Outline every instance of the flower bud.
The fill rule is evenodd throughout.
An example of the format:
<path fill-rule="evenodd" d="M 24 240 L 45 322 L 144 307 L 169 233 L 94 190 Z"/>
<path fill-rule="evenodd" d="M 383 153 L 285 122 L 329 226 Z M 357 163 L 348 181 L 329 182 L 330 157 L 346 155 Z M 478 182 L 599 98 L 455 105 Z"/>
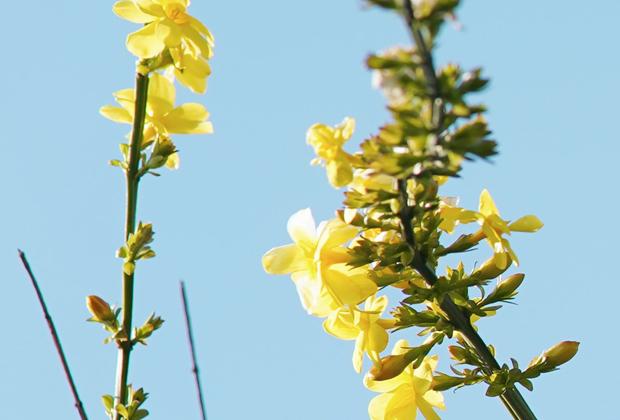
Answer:
<path fill-rule="evenodd" d="M 408 357 L 408 353 L 398 355 L 390 355 L 380 359 L 380 363 L 374 366 L 369 372 L 373 380 L 378 381 L 382 381 L 394 378 L 395 377 L 402 373 L 412 360 Z"/>
<path fill-rule="evenodd" d="M 497 266 L 495 258 L 492 257 L 484 263 L 472 273 L 472 276 L 476 276 L 482 280 L 486 280 L 495 278 L 499 276 L 505 272 L 510 266 L 512 261 L 507 257 L 507 263 L 501 267 Z"/>
<path fill-rule="evenodd" d="M 441 373 L 436 374 L 438 375 L 433 376 L 433 380 L 431 386 L 432 389 L 436 391 L 445 391 L 449 389 L 463 384 L 466 380 L 466 378 L 454 377 Z"/>
<path fill-rule="evenodd" d="M 577 352 L 580 343 L 575 341 L 564 341 L 555 345 L 543 352 L 542 356 L 545 361 L 555 367 L 559 366 L 567 362 L 575 356 Z"/>
<path fill-rule="evenodd" d="M 510 297 L 514 296 L 516 290 L 522 283 L 524 279 L 525 275 L 521 273 L 519 273 L 510 276 L 503 280 L 498 283 L 495 293 L 503 298 Z"/>
<path fill-rule="evenodd" d="M 450 345 L 449 347 L 448 345 L 448 351 L 452 359 L 458 362 L 463 362 L 467 360 L 467 356 L 468 356 L 466 349 L 462 347 L 454 345 Z"/>
<path fill-rule="evenodd" d="M 109 322 L 114 321 L 116 317 L 109 304 L 98 296 L 91 295 L 86 297 L 86 305 L 89 311 L 93 316 L 93 321 L 104 322 Z"/>

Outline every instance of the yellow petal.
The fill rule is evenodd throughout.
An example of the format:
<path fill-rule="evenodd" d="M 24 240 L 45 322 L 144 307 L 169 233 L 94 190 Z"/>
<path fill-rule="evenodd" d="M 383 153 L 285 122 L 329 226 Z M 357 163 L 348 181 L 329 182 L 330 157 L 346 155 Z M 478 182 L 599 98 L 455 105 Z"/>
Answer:
<path fill-rule="evenodd" d="M 501 237 L 495 229 L 488 223 L 482 223 L 482 230 L 489 243 L 490 243 L 494 251 L 498 252 L 502 250 L 501 243 Z M 500 245 L 498 248 L 498 243 Z"/>
<path fill-rule="evenodd" d="M 408 378 L 405 370 L 404 372 L 397 376 L 388 380 L 376 381 L 370 373 L 367 373 L 364 378 L 364 385 L 371 391 L 384 393 L 393 391 L 401 385 L 409 383 L 410 379 Z"/>
<path fill-rule="evenodd" d="M 179 27 L 176 23 L 169 19 L 164 19 L 159 22 L 158 29 L 158 35 L 163 41 L 167 47 L 172 48 L 180 46 L 182 38 L 182 33 Z"/>
<path fill-rule="evenodd" d="M 113 95 L 116 101 L 133 117 L 135 109 L 135 93 L 134 89 L 124 89 L 114 93 Z"/>
<path fill-rule="evenodd" d="M 100 114 L 109 119 L 116 122 L 123 123 L 131 124 L 133 121 L 132 115 L 129 114 L 125 109 L 108 105 L 107 105 L 100 108 Z"/>
<path fill-rule="evenodd" d="M 375 397 L 370 401 L 368 409 L 369 416 L 371 420 L 392 420 L 385 416 L 387 412 L 387 407 L 390 401 L 393 397 L 393 394 L 387 393 Z"/>
<path fill-rule="evenodd" d="M 129 21 L 142 24 L 151 22 L 156 19 L 156 17 L 148 14 L 141 10 L 134 1 L 128 0 L 123 0 L 115 3 L 113 7 L 113 12 L 118 16 Z"/>
<path fill-rule="evenodd" d="M 500 234 L 510 234 L 510 230 L 508 226 L 508 223 L 496 214 L 492 214 L 485 218 L 485 223 L 489 224 L 494 229 Z"/>
<path fill-rule="evenodd" d="M 168 129 L 172 132 L 180 132 L 189 127 L 194 126 L 206 121 L 209 115 L 209 113 L 203 105 L 198 103 L 186 103 L 171 110 L 163 119 Z"/>
<path fill-rule="evenodd" d="M 399 355 L 407 353 L 410 347 L 408 341 L 404 339 L 400 339 L 402 340 L 399 340 L 395 343 L 391 354 L 394 355 Z"/>
<path fill-rule="evenodd" d="M 365 349 L 365 334 L 362 333 L 357 336 L 353 354 L 352 361 L 355 372 L 360 373 L 362 369 L 363 363 L 363 357 Z"/>
<path fill-rule="evenodd" d="M 315 147 L 333 138 L 333 129 L 330 127 L 323 124 L 314 124 L 308 129 L 306 137 L 306 142 L 310 145 Z"/>
<path fill-rule="evenodd" d="M 263 257 L 262 260 L 263 267 L 266 272 L 270 274 L 287 274 L 307 269 L 306 261 L 299 247 L 294 244 L 286 245 L 270 249 Z"/>
<path fill-rule="evenodd" d="M 127 47 L 130 52 L 140 58 L 150 58 L 155 56 L 162 52 L 165 47 L 165 45 L 158 33 L 158 22 L 156 21 L 148 24 L 142 28 L 128 35 L 126 42 Z"/>
<path fill-rule="evenodd" d="M 417 407 L 421 412 L 426 420 L 440 420 L 440 417 L 436 414 L 431 405 L 422 398 L 418 398 L 417 403 Z"/>
<path fill-rule="evenodd" d="M 314 251 L 317 241 L 315 223 L 310 209 L 306 208 L 297 212 L 290 217 L 287 224 L 287 230 L 292 240 L 311 255 Z"/>
<path fill-rule="evenodd" d="M 417 392 L 422 394 L 428 391 L 432 382 L 432 374 L 435 369 L 437 365 L 438 360 L 438 356 L 426 356 L 423 361 L 421 365 L 413 371 L 413 383 L 415 388 Z"/>
<path fill-rule="evenodd" d="M 389 335 L 386 330 L 377 324 L 372 324 L 367 334 L 366 351 L 370 352 L 373 351 L 379 353 L 383 351 L 387 346 L 389 339 Z"/>
<path fill-rule="evenodd" d="M 328 179 L 331 185 L 336 188 L 340 188 L 345 186 L 349 184 L 353 179 L 353 170 L 351 165 L 348 161 L 339 159 L 337 160 L 332 160 L 328 161 L 326 166 L 327 170 Z"/>
<path fill-rule="evenodd" d="M 211 57 L 211 48 L 208 41 L 196 30 L 190 25 L 186 24 L 180 27 L 181 32 L 184 39 L 195 47 L 199 54 L 206 58 Z"/>
<path fill-rule="evenodd" d="M 338 218 L 336 218 L 320 224 L 318 231 L 319 238 L 317 248 L 320 252 L 341 246 L 355 237 L 359 231 L 359 228 L 345 223 Z"/>
<path fill-rule="evenodd" d="M 333 296 L 334 300 L 343 305 L 347 304 L 352 305 L 356 305 L 371 295 L 375 294 L 377 290 L 377 285 L 369 278 L 366 269 L 351 269 L 345 264 L 336 264 L 326 268 L 320 268 L 321 281 Z"/>
<path fill-rule="evenodd" d="M 359 334 L 359 330 L 353 326 L 353 315 L 350 309 L 346 308 L 340 308 L 330 313 L 328 317 L 323 323 L 323 327 L 326 332 L 338 338 L 345 340 L 351 340 L 356 339 Z"/>
<path fill-rule="evenodd" d="M 165 12 L 162 6 L 159 1 L 149 0 L 135 0 L 141 10 L 146 13 L 159 17 L 165 17 Z"/>
<path fill-rule="evenodd" d="M 444 397 L 443 396 L 440 392 L 432 390 L 428 390 L 424 395 L 423 398 L 426 402 L 432 406 L 442 409 L 445 409 Z"/>
<path fill-rule="evenodd" d="M 158 73 L 153 73 L 149 79 L 147 106 L 147 112 L 154 118 L 164 117 L 174 109 L 175 98 L 176 94 L 174 84 L 166 77 Z"/>
<path fill-rule="evenodd" d="M 387 330 L 394 328 L 396 325 L 396 320 L 394 319 L 379 319 L 377 322 L 378 325 Z"/>
<path fill-rule="evenodd" d="M 519 262 L 518 258 L 516 254 L 513 250 L 508 240 L 504 239 L 502 239 L 502 245 L 505 251 L 515 264 L 515 266 L 519 266 Z"/>
<path fill-rule="evenodd" d="M 343 140 L 345 141 L 351 138 L 354 132 L 356 123 L 354 119 L 350 117 L 346 117 L 338 128 L 340 129 L 340 133 L 342 137 Z"/>
<path fill-rule="evenodd" d="M 170 155 L 167 160 L 165 165 L 168 169 L 175 170 L 179 168 L 180 166 L 180 158 L 178 153 L 173 153 L 175 154 Z"/>
<path fill-rule="evenodd" d="M 211 45 L 214 45 L 214 37 L 205 25 L 197 19 L 191 16 L 189 16 L 189 24 L 199 33 L 206 38 L 207 42 Z"/>
<path fill-rule="evenodd" d="M 202 59 L 195 59 L 187 54 L 182 57 L 180 65 L 182 69 L 175 68 L 174 74 L 178 81 L 196 93 L 204 93 L 206 90 L 208 76 L 211 72 L 208 62 Z"/>
<path fill-rule="evenodd" d="M 488 190 L 484 189 L 480 195 L 479 204 L 479 211 L 485 216 L 489 216 L 495 214 L 499 216 L 499 212 Z"/>
<path fill-rule="evenodd" d="M 370 415 L 372 419 L 399 420 L 415 420 L 417 415 L 417 411 L 415 394 L 409 385 L 404 384 L 393 392 L 376 397 L 371 402 L 369 409 L 369 415 L 373 411 L 375 412 Z M 373 404 L 376 398 L 383 397 L 383 395 L 389 395 L 383 401 L 379 400 Z M 380 415 L 378 417 L 372 417 L 372 414 Z"/>
<path fill-rule="evenodd" d="M 185 104 L 176 108 L 161 118 L 161 122 L 165 127 L 167 132 L 179 134 L 207 134 L 213 132 L 212 124 L 208 121 L 203 121 L 194 119 L 199 112 L 205 115 L 208 115 L 205 108 L 199 104 Z"/>
<path fill-rule="evenodd" d="M 325 317 L 339 306 L 333 299 L 325 287 L 323 287 L 319 279 L 311 276 L 305 271 L 299 271 L 291 275 L 297 289 L 302 305 L 306 310 L 308 314 L 320 317 Z"/>
<path fill-rule="evenodd" d="M 388 297 L 385 295 L 379 297 L 373 296 L 369 297 L 365 302 L 364 311 L 372 311 L 376 312 L 380 314 L 384 311 L 387 306 L 388 302 Z"/>
<path fill-rule="evenodd" d="M 523 217 L 522 217 L 515 221 L 509 224 L 510 231 L 525 232 L 535 232 L 542 228 L 543 224 L 537 216 L 533 215 L 528 215 Z"/>

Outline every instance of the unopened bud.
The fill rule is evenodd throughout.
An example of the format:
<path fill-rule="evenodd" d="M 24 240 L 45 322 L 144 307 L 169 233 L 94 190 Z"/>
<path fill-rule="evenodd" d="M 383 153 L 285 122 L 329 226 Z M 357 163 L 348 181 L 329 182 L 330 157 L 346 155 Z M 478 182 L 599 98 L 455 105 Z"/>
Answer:
<path fill-rule="evenodd" d="M 94 295 L 91 295 L 86 297 L 86 305 L 89 311 L 93 316 L 93 320 L 101 322 L 108 322 L 112 321 L 116 319 L 115 315 L 108 303 L 99 297 Z"/>
<path fill-rule="evenodd" d="M 468 355 L 466 350 L 462 347 L 454 345 L 450 345 L 452 346 L 448 346 L 448 350 L 452 359 L 458 362 L 462 362 L 466 360 Z"/>
<path fill-rule="evenodd" d="M 512 261 L 508 257 L 505 266 L 500 267 L 496 265 L 496 260 L 492 257 L 484 263 L 477 269 L 471 274 L 482 280 L 486 280 L 495 278 L 499 276 L 505 272 L 510 266 Z"/>
<path fill-rule="evenodd" d="M 567 362 L 575 356 L 577 352 L 580 343 L 575 341 L 563 341 L 546 350 L 542 355 L 543 359 L 555 367 L 559 366 Z"/>
<path fill-rule="evenodd" d="M 412 361 L 411 357 L 407 357 L 408 353 L 398 355 L 390 355 L 380 359 L 380 363 L 374 366 L 371 369 L 369 373 L 375 381 L 382 381 L 391 379 L 401 374 Z"/>
<path fill-rule="evenodd" d="M 521 285 L 524 279 L 525 275 L 521 273 L 519 273 L 510 276 L 498 283 L 495 293 L 498 295 L 504 297 L 512 297 L 517 288 Z"/>
<path fill-rule="evenodd" d="M 465 382 L 465 378 L 454 377 L 441 373 L 436 374 L 438 375 L 433 376 L 433 380 L 431 386 L 432 389 L 436 391 L 445 391 L 451 388 L 461 385 Z"/>

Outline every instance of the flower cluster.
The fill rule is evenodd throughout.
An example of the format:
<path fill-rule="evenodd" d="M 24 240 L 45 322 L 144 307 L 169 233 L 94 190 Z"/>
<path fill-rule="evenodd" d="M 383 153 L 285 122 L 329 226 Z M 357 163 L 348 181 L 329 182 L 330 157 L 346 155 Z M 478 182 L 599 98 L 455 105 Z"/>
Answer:
<path fill-rule="evenodd" d="M 202 93 L 206 91 L 207 79 L 211 72 L 208 61 L 213 55 L 213 37 L 207 28 L 198 20 L 186 12 L 190 0 L 123 0 L 117 2 L 113 7 L 114 12 L 120 17 L 133 22 L 143 24 L 142 28 L 128 35 L 126 43 L 128 50 L 138 58 L 137 73 L 149 77 L 145 120 L 140 149 L 145 153 L 150 146 L 150 156 L 145 160 L 141 173 L 147 173 L 164 166 L 175 170 L 179 165 L 179 156 L 170 134 L 208 134 L 214 131 L 207 109 L 200 103 L 186 103 L 175 107 L 176 90 L 173 81 L 177 80 L 194 92 Z M 101 114 L 112 121 L 133 125 L 136 107 L 136 89 L 124 89 L 114 93 L 114 97 L 119 106 L 106 105 L 99 110 Z M 126 169 L 127 156 L 126 147 L 121 145 L 124 161 L 113 160 L 112 164 Z"/>
<path fill-rule="evenodd" d="M 316 156 L 312 163 L 325 165 L 329 182 L 334 188 L 345 188 L 344 208 L 337 211 L 337 217 L 316 227 L 309 210 L 303 210 L 290 217 L 287 230 L 295 243 L 269 250 L 263 258 L 264 269 L 271 274 L 291 274 L 304 308 L 311 314 L 323 318 L 324 331 L 343 340 L 354 340 L 353 368 L 361 373 L 365 354 L 373 364 L 363 381 L 368 388 L 381 394 L 370 402 L 369 413 L 371 420 L 414 419 L 418 410 L 425 418 L 438 419 L 436 408 L 445 408 L 440 391 L 485 382 L 488 396 L 499 396 L 511 412 L 526 420 L 534 418 L 515 385 L 532 390 L 531 379 L 557 368 L 575 355 L 579 343 L 567 341 L 535 358 L 526 369 L 520 369 L 514 358 L 512 367 L 496 361 L 493 348 L 482 341 L 474 322 L 496 314 L 503 303 L 514 299 L 525 277 L 520 273 L 501 277 L 520 261 L 507 238 L 513 232 L 537 232 L 544 224 L 533 214 L 512 221 L 502 218 L 488 190 L 482 190 L 478 211 L 458 207 L 456 199 L 441 195 L 440 188 L 451 178 L 460 176 L 463 163 L 496 155 L 496 146 L 484 117 L 485 105 L 472 103 L 470 97 L 487 86 L 480 69 L 465 71 L 453 63 L 436 69 L 431 55 L 439 30 L 447 18 L 453 19 L 458 0 L 424 1 L 368 0 L 371 4 L 394 11 L 403 16 L 416 45 L 411 48 L 395 48 L 369 57 L 366 64 L 375 74 L 375 84 L 386 93 L 391 120 L 362 142 L 358 151 L 350 153 L 342 147 L 353 135 L 355 121 L 349 117 L 336 127 L 318 123 L 309 128 L 306 142 L 314 148 Z M 485 241 L 490 247 L 485 263 L 468 271 L 464 260 L 451 267 L 444 257 L 471 251 Z M 438 358 L 430 352 L 449 338 L 457 342 L 448 348 L 455 363 L 472 367 L 461 369 L 452 366 L 453 375 L 434 373 Z M 411 346 L 404 340 L 396 342 L 390 355 L 381 354 L 389 347 L 390 332 L 419 328 L 418 335 L 426 337 L 424 341 Z M 388 306 L 387 296 L 377 293 L 390 288 L 402 298 L 391 309 L 392 317 L 382 317 Z M 479 227 L 454 239 L 452 235 L 459 224 L 465 231 L 475 222 Z M 447 266 L 444 276 L 436 272 L 440 264 Z"/>
<path fill-rule="evenodd" d="M 288 222 L 288 232 L 294 243 L 270 249 L 263 257 L 263 267 L 269 274 L 290 274 L 298 292 L 302 306 L 312 315 L 326 318 L 323 323 L 324 330 L 335 337 L 345 340 L 356 340 L 352 359 L 354 370 L 360 374 L 365 353 L 373 363 L 375 371 L 380 371 L 383 364 L 380 355 L 387 347 L 389 339 L 388 330 L 395 327 L 396 320 L 381 317 L 389 302 L 386 296 L 377 297 L 378 286 L 369 276 L 369 267 L 351 267 L 352 258 L 350 245 L 354 243 L 361 229 L 344 222 L 338 218 L 323 222 L 316 227 L 310 209 L 303 209 L 291 216 Z M 386 393 L 372 400 L 369 410 L 372 419 L 393 419 L 404 413 L 415 413 L 417 406 L 425 415 L 432 411 L 432 406 L 443 408 L 443 399 L 440 394 L 430 389 L 436 358 L 425 357 L 421 366 L 414 370 L 403 367 L 396 378 L 383 382 L 376 381 L 372 373 L 366 374 L 365 383 L 369 389 Z M 394 348 L 393 355 L 406 352 L 407 343 L 399 342 Z"/>
<path fill-rule="evenodd" d="M 132 126 L 126 142 L 120 145 L 122 160 L 111 160 L 112 165 L 122 169 L 126 178 L 125 241 L 115 255 L 122 260 L 122 309 L 111 306 L 103 299 L 94 295 L 87 297 L 87 307 L 92 316 L 88 321 L 100 323 L 109 334 L 104 343 L 115 342 L 118 352 L 115 393 L 102 396 L 105 411 L 111 420 L 139 420 L 148 416 L 150 412 L 142 407 L 149 395 L 141 388 L 135 390 L 128 381 L 129 355 L 137 344 L 146 345 L 155 331 L 163 326 L 164 320 L 152 313 L 142 325 L 136 327 L 133 318 L 133 302 L 136 266 L 139 261 L 155 257 L 155 252 L 151 247 L 154 235 L 152 224 L 139 221 L 137 217 L 138 192 L 141 178 L 147 174 L 160 175 L 155 171 L 163 167 L 175 170 L 179 165 L 178 149 L 170 136 L 178 134 L 206 134 L 214 132 L 207 110 L 201 103 L 175 104 L 176 94 L 175 79 L 195 93 L 204 93 L 211 70 L 208 61 L 213 55 L 213 37 L 202 23 L 188 13 L 189 0 L 121 0 L 114 4 L 113 11 L 122 18 L 143 26 L 127 36 L 126 48 L 137 57 L 135 88 L 119 90 L 113 94 L 118 106 L 105 105 L 99 112 L 110 120 Z"/>

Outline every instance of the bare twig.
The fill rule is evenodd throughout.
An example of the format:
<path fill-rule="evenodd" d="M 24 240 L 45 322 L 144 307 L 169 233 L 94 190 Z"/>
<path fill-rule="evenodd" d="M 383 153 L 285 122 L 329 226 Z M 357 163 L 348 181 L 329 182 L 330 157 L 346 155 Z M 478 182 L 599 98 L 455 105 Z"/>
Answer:
<path fill-rule="evenodd" d="M 27 272 L 35 291 L 46 320 L 58 354 L 61 360 L 62 366 L 73 396 L 75 402 L 75 406 L 82 420 L 87 420 L 87 416 L 83 405 L 78 394 L 77 388 L 74 381 L 56 329 L 52 318 L 47 308 L 41 291 L 24 252 L 18 249 L 19 256 Z"/>
<path fill-rule="evenodd" d="M 184 282 L 180 281 L 180 291 L 182 300 L 187 332 L 187 336 L 192 360 L 192 371 L 194 375 L 195 381 L 200 407 L 201 415 L 203 420 L 207 420 L 206 412 L 203 393 L 199 375 L 199 371 L 196 356 L 192 328 Z"/>

